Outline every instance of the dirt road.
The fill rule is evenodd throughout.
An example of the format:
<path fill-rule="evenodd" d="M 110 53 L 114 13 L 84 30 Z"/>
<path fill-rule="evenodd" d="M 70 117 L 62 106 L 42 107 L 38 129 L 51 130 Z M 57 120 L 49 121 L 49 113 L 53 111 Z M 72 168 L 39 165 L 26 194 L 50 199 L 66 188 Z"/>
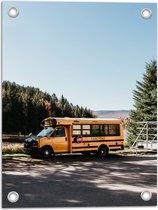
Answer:
<path fill-rule="evenodd" d="M 65 156 L 58 156 L 48 160 L 39 160 L 28 158 L 19 158 L 21 157 L 5 160 L 3 160 L 3 207 L 63 207 L 74 207 L 117 206 L 151 206 L 156 205 L 156 159 L 156 155 L 131 156 L 111 155 L 107 158 L 101 159 L 95 156 L 69 155 Z M 7 199 L 7 194 L 11 191 L 17 191 L 20 197 L 17 203 L 10 203 Z M 142 191 L 146 190 L 146 189 L 153 193 L 150 201 L 143 201 L 140 195 Z"/>

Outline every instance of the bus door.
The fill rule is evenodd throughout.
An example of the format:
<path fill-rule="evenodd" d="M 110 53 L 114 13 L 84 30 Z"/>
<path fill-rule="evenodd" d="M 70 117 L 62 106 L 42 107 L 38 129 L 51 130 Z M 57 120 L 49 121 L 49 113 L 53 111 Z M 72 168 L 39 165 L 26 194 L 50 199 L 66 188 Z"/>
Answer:
<path fill-rule="evenodd" d="M 69 148 L 68 133 L 66 126 L 60 126 L 56 127 L 54 131 L 51 136 L 50 135 L 52 147 L 55 153 L 60 152 L 69 152 Z"/>

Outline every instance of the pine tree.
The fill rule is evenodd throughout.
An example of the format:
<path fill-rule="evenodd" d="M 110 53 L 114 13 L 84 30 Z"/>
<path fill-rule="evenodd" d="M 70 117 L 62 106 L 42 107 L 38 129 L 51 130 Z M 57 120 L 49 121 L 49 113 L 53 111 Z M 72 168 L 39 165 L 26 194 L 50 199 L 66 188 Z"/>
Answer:
<path fill-rule="evenodd" d="M 134 107 L 135 109 L 131 111 L 129 115 L 129 119 L 127 123 L 127 127 L 128 135 L 127 140 L 130 145 L 133 143 L 136 138 L 137 123 L 135 122 L 142 121 L 156 121 L 157 119 L 157 62 L 154 60 L 150 61 L 152 62 L 146 64 L 146 72 L 143 76 L 143 81 L 141 82 L 137 81 L 136 88 L 137 89 L 133 91 Z"/>

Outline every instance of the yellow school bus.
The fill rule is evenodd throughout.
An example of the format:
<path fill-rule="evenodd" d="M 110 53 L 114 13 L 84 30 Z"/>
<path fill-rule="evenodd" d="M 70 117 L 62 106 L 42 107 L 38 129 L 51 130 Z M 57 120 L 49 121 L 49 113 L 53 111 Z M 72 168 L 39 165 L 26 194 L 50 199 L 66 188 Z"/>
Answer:
<path fill-rule="evenodd" d="M 120 119 L 113 119 L 91 118 L 56 118 L 50 117 L 43 120 L 41 124 L 43 126 L 43 130 L 36 136 L 32 136 L 26 139 L 24 145 L 25 149 L 30 152 L 31 155 L 34 156 L 37 154 L 45 158 L 50 158 L 53 154 L 66 153 L 97 153 L 101 157 L 105 157 L 109 151 L 114 150 L 120 150 L 124 149 L 123 121 Z"/>

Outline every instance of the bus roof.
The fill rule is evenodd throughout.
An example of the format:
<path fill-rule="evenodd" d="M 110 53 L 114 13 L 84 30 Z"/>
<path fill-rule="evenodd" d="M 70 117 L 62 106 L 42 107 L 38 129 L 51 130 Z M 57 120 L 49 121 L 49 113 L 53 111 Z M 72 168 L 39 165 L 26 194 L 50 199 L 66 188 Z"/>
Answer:
<path fill-rule="evenodd" d="M 49 117 L 45 119 L 42 122 L 42 124 L 46 124 L 44 122 L 52 121 L 53 122 L 57 125 L 65 125 L 80 124 L 80 123 L 82 124 L 86 123 L 87 125 L 87 123 L 91 124 L 108 123 L 122 123 L 123 121 L 122 119 L 112 118 L 71 118 L 67 117 L 63 118 L 53 117 Z M 47 127 L 49 124 L 50 123 L 47 123 Z"/>
<path fill-rule="evenodd" d="M 118 118 L 72 118 L 66 117 L 62 118 L 54 117 L 55 119 L 60 120 L 70 120 L 74 121 L 79 120 L 121 120 Z"/>
<path fill-rule="evenodd" d="M 100 121 L 105 121 L 103 120 L 107 121 L 105 120 L 110 121 L 114 121 L 115 120 L 122 121 L 122 119 L 118 118 L 75 118 L 63 117 L 65 118 L 57 117 L 49 117 L 43 120 L 51 120 L 55 119 L 61 121 L 59 120 L 70 121 L 93 121 L 93 120 L 97 121 L 95 120 Z"/>

